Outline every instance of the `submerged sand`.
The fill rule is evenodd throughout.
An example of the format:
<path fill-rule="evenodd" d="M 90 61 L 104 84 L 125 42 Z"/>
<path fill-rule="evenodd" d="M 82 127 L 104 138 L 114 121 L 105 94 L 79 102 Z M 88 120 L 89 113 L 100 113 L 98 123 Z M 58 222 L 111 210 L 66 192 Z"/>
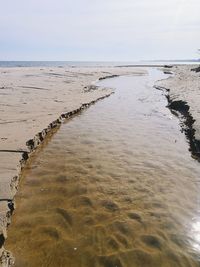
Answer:
<path fill-rule="evenodd" d="M 199 267 L 199 260 L 200 242 L 198 233 L 199 217 L 199 163 L 191 158 L 184 135 L 180 131 L 178 120 L 166 107 L 167 102 L 162 92 L 154 89 L 152 85 L 154 81 L 163 77 L 159 72 L 150 70 L 149 76 L 122 77 L 103 81 L 104 86 L 116 86 L 116 93 L 104 101 L 99 102 L 71 120 L 66 121 L 52 137 L 49 142 L 45 142 L 30 159 L 28 165 L 24 168 L 19 190 L 16 197 L 16 210 L 8 231 L 8 238 L 5 244 L 6 248 L 11 251 L 15 259 L 15 266 L 22 267 L 56 267 L 172 267 Z"/>
<path fill-rule="evenodd" d="M 66 114 L 74 110 L 78 110 L 84 103 L 89 103 L 112 93 L 114 89 L 106 88 L 100 88 L 93 86 L 95 81 L 103 77 L 107 77 L 115 75 L 121 75 L 139 73 L 145 73 L 144 69 L 112 67 L 86 68 L 76 68 L 68 67 L 62 68 L 58 67 L 48 68 L 30 67 L 22 68 L 0 68 L 0 109 L 1 115 L 0 122 L 1 126 L 0 135 L 0 255 L 4 251 L 3 244 L 6 237 L 6 229 L 7 225 L 10 221 L 10 215 L 12 211 L 12 200 L 16 192 L 19 173 L 21 169 L 20 161 L 25 151 L 25 160 L 29 151 L 26 142 L 34 137 L 45 129 L 51 129 L 55 125 L 49 125 L 56 121 L 60 118 L 61 114 Z M 34 141 L 37 145 L 38 140 Z"/>

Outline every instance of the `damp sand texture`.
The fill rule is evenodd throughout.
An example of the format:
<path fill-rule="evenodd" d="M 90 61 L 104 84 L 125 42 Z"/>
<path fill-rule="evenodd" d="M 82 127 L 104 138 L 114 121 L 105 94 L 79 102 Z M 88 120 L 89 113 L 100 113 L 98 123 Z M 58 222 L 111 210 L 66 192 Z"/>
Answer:
<path fill-rule="evenodd" d="M 188 151 L 188 145 L 177 121 L 166 107 L 167 102 L 161 91 L 153 89 L 154 81 L 165 77 L 161 72 L 149 69 L 149 75 L 130 77 L 121 77 L 99 82 L 103 86 L 112 86 L 116 88 L 116 93 L 108 98 L 96 104 L 64 124 L 54 136 L 36 152 L 23 172 L 19 190 L 16 199 L 16 208 L 8 234 L 8 239 L 5 244 L 7 249 L 13 253 L 16 267 L 34 267 L 38 266 L 47 267 L 136 267 L 180 267 L 200 266 L 198 255 L 200 250 L 200 241 L 196 233 L 199 222 L 199 163 L 192 159 Z"/>

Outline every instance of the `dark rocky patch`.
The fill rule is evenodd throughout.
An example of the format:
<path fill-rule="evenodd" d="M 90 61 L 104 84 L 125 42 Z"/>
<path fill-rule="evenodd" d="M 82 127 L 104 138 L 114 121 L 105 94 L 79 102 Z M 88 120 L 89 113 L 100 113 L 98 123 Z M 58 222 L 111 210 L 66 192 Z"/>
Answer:
<path fill-rule="evenodd" d="M 22 157 L 22 158 L 24 161 L 28 160 L 29 157 L 28 152 L 23 152 Z"/>
<path fill-rule="evenodd" d="M 164 71 L 164 74 L 170 74 L 168 75 L 174 74 L 172 72 L 168 71 Z"/>
<path fill-rule="evenodd" d="M 34 149 L 34 141 L 35 140 L 31 139 L 27 141 L 26 144 L 29 149 L 32 150 Z"/>
<path fill-rule="evenodd" d="M 168 106 L 171 109 L 175 110 L 179 112 L 183 115 L 186 116 L 189 111 L 190 108 L 189 107 L 187 103 L 187 102 L 180 100 L 175 101 L 171 100 L 168 101 L 170 102 Z"/>
<path fill-rule="evenodd" d="M 9 200 L 11 201 L 8 201 L 8 207 L 10 210 L 11 216 L 14 210 L 15 210 L 15 206 L 13 201 Z"/>
<path fill-rule="evenodd" d="M 168 101 L 169 103 L 168 107 L 173 111 L 173 110 L 177 111 L 179 114 L 173 113 L 173 114 L 178 115 L 180 114 L 182 117 L 181 118 L 181 122 L 182 120 L 181 126 L 188 140 L 190 147 L 189 151 L 190 150 L 193 157 L 199 161 L 200 161 L 200 140 L 196 139 L 195 134 L 196 130 L 193 127 L 193 125 L 195 121 L 192 115 L 189 111 L 190 108 L 187 102 L 181 100 L 177 101 L 174 101 L 170 99 L 170 96 Z"/>
<path fill-rule="evenodd" d="M 169 92 L 170 90 L 161 86 L 156 86 L 155 84 L 154 88 L 161 91 L 165 91 Z M 167 98 L 167 95 L 166 96 Z"/>
<path fill-rule="evenodd" d="M 98 80 L 102 80 L 110 78 L 115 78 L 120 76 L 118 75 L 109 75 L 107 76 L 98 78 L 100 79 Z"/>
<path fill-rule="evenodd" d="M 85 92 L 88 92 L 97 90 L 99 87 L 95 85 L 87 85 L 89 86 L 85 86 L 84 89 Z"/>
<path fill-rule="evenodd" d="M 164 65 L 164 68 L 172 68 L 174 66 L 170 65 Z"/>
<path fill-rule="evenodd" d="M 5 238 L 2 232 L 0 235 L 0 249 L 2 247 L 5 241 Z"/>
<path fill-rule="evenodd" d="M 191 69 L 191 71 L 200 72 L 200 66 L 199 66 L 196 68 Z"/>
<path fill-rule="evenodd" d="M 193 125 L 195 121 L 192 115 L 189 110 L 190 110 L 190 108 L 187 102 L 182 100 L 173 100 L 168 93 L 170 90 L 163 87 L 158 86 L 154 86 L 154 88 L 167 92 L 166 97 L 168 102 L 168 106 L 167 106 L 170 110 L 172 114 L 179 117 L 181 121 L 181 125 L 182 129 L 185 134 L 190 146 L 189 150 L 191 153 L 193 158 L 194 158 L 200 162 L 200 140 L 196 139 L 195 133 L 196 131 L 193 127 Z"/>
<path fill-rule="evenodd" d="M 44 140 L 44 136 L 43 132 L 40 132 L 38 133 L 40 141 L 42 142 Z"/>

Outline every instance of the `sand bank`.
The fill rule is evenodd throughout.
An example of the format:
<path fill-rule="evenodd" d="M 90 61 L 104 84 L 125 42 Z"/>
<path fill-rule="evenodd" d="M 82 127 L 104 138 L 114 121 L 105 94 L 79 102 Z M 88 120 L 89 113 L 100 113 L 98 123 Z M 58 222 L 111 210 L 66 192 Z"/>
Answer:
<path fill-rule="evenodd" d="M 29 155 L 43 140 L 47 133 L 60 124 L 62 120 L 71 116 L 76 112 L 78 112 L 89 104 L 97 100 L 110 95 L 114 89 L 106 88 L 100 88 L 93 86 L 95 81 L 100 78 L 118 75 L 124 75 L 138 73 L 144 73 L 144 70 L 132 68 L 116 68 L 112 67 L 102 68 L 73 68 L 69 67 L 63 68 L 55 67 L 57 68 L 0 68 L 0 109 L 1 115 L 0 122 L 1 126 L 0 135 L 0 254 L 4 253 L 2 266 L 7 266 L 7 255 L 4 250 L 3 246 L 6 236 L 6 227 L 10 222 L 10 218 L 13 208 L 13 199 L 17 189 L 20 171 Z"/>
<path fill-rule="evenodd" d="M 101 86 L 116 88 L 115 94 L 103 101 L 99 102 L 77 116 L 63 124 L 58 131 L 45 141 L 35 152 L 27 163 L 22 173 L 18 192 L 15 198 L 16 206 L 11 225 L 8 229 L 8 237 L 5 243 L 6 249 L 10 251 L 15 259 L 15 267 L 53 267 L 57 266 L 62 267 L 164 267 L 199 267 L 199 241 L 198 236 L 199 214 L 199 189 L 198 182 L 200 174 L 199 163 L 191 158 L 184 135 L 180 131 L 179 120 L 166 108 L 167 102 L 162 92 L 154 89 L 153 85 L 156 80 L 167 78 L 160 71 L 149 69 L 149 75 L 108 79 L 100 82 Z"/>
<path fill-rule="evenodd" d="M 184 65 L 182 66 L 175 66 L 168 70 L 173 71 L 174 75 L 165 80 L 159 81 L 156 83 L 156 87 L 167 91 L 167 96 L 169 104 L 169 108 L 174 112 L 178 112 L 177 115 L 179 115 L 181 119 L 181 125 L 185 133 L 189 143 L 192 156 L 199 160 L 200 160 L 200 104 L 200 72 L 193 71 L 199 66 L 195 65 Z"/>

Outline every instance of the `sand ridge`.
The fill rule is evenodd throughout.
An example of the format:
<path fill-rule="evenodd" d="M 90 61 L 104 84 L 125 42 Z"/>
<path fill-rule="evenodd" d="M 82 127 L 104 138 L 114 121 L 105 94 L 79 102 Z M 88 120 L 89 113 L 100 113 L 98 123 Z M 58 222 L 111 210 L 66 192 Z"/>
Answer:
<path fill-rule="evenodd" d="M 174 75 L 165 80 L 158 81 L 154 87 L 158 89 L 164 91 L 168 100 L 168 106 L 171 110 L 173 114 L 177 115 L 180 119 L 180 123 L 182 130 L 185 134 L 189 144 L 189 150 L 191 153 L 192 157 L 200 161 L 200 110 L 199 106 L 200 98 L 200 75 L 198 65 L 184 65 L 180 66 L 174 66 L 172 69 Z M 168 70 L 165 71 L 169 72 Z"/>
<path fill-rule="evenodd" d="M 190 107 L 190 111 L 194 119 L 195 119 L 194 126 L 193 126 L 196 131 L 195 136 L 196 134 L 196 138 L 200 140 L 200 105 L 199 107 L 200 99 L 200 73 L 198 72 L 192 71 L 192 69 L 197 67 L 197 65 L 182 65 L 178 66 L 175 66 L 171 69 L 174 73 L 174 75 L 164 80 L 159 81 L 155 84 L 158 86 L 164 87 L 166 89 L 170 90 L 170 95 L 173 100 L 179 100 L 186 101 Z"/>

